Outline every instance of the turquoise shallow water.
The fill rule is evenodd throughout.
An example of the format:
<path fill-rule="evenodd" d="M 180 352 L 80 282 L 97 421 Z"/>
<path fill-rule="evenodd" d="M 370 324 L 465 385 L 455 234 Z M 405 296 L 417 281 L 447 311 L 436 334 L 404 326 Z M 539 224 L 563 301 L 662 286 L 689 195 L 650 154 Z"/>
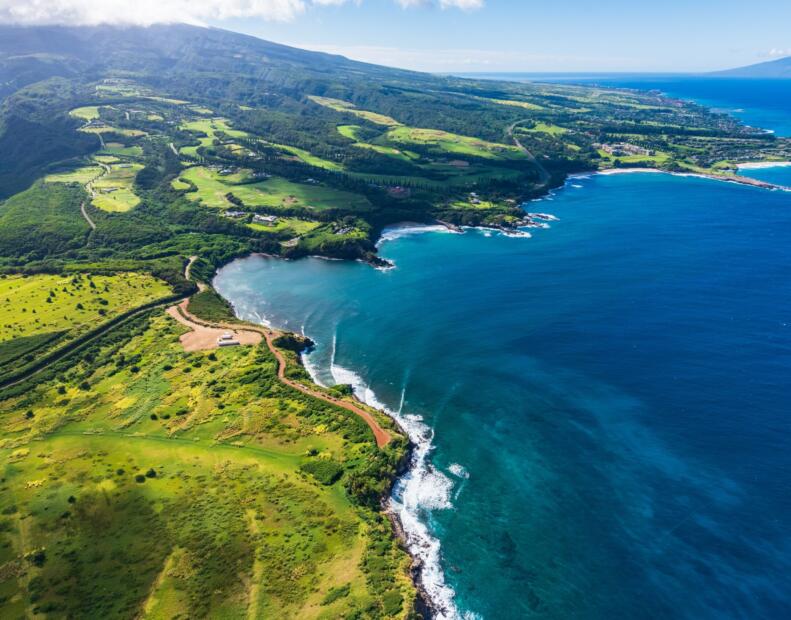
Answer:
<path fill-rule="evenodd" d="M 443 576 L 429 575 L 439 597 L 455 590 L 451 612 L 496 618 L 786 618 L 791 614 L 791 445 L 791 195 L 706 180 L 655 174 L 630 174 L 575 179 L 549 199 L 529 205 L 530 210 L 552 213 L 560 219 L 528 240 L 481 232 L 396 235 L 380 249 L 398 268 L 383 273 L 361 264 L 313 259 L 291 262 L 253 257 L 230 264 L 217 276 L 216 285 L 243 315 L 304 332 L 319 343 L 309 361 L 320 381 L 355 381 L 360 397 L 376 398 L 394 411 L 422 416 L 434 447 L 421 474 L 400 491 L 395 506 L 406 504 L 441 546 Z M 771 170 L 773 180 L 791 182 L 791 168 Z"/>

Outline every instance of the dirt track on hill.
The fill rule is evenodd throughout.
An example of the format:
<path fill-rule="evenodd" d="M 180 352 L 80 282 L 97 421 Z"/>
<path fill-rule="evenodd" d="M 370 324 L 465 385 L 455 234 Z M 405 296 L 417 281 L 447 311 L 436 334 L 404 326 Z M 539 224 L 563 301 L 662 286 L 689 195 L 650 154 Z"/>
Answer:
<path fill-rule="evenodd" d="M 262 327 L 246 325 L 241 330 L 239 325 L 220 323 L 208 323 L 192 315 L 188 309 L 189 300 L 187 299 L 175 306 L 171 306 L 167 311 L 169 315 L 182 324 L 191 328 L 192 332 L 182 335 L 181 341 L 187 351 L 204 350 L 208 348 L 217 348 L 217 338 L 224 333 L 231 332 L 235 334 L 238 341 L 243 344 L 258 344 L 264 338 L 269 349 L 278 362 L 278 378 L 282 383 L 307 395 L 347 410 L 363 419 L 373 432 L 378 447 L 383 447 L 393 439 L 389 432 L 382 428 L 371 413 L 349 401 L 340 399 L 286 377 L 287 362 L 281 351 L 277 349 L 273 342 L 279 333 Z M 252 335 L 258 340 L 252 342 Z M 186 348 L 191 345 L 198 348 Z"/>

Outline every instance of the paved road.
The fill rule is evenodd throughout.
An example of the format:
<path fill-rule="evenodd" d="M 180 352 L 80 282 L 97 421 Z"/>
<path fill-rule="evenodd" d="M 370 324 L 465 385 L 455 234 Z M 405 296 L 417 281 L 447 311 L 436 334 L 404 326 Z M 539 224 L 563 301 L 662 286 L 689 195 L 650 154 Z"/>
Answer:
<path fill-rule="evenodd" d="M 528 158 L 536 167 L 539 173 L 539 184 L 543 187 L 548 185 L 551 178 L 551 176 L 543 166 L 529 150 L 525 147 L 522 144 L 514 134 L 514 129 L 520 124 L 530 119 L 523 119 L 525 120 L 518 121 L 509 126 L 506 131 L 508 136 L 521 151 L 526 154 Z"/>
<path fill-rule="evenodd" d="M 85 208 L 85 202 L 83 202 L 80 207 L 82 215 L 92 229 L 94 230 L 96 229 L 96 225 L 95 224 L 89 216 Z"/>

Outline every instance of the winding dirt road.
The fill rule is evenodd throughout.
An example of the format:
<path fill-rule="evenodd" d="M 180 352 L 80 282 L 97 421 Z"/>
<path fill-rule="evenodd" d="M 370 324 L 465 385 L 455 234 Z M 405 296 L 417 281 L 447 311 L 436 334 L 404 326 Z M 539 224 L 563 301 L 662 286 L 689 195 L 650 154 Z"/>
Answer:
<path fill-rule="evenodd" d="M 307 395 L 344 409 L 362 418 L 373 432 L 378 447 L 382 448 L 388 444 L 392 438 L 389 432 L 382 428 L 371 413 L 353 403 L 335 397 L 286 377 L 287 362 L 284 355 L 273 343 L 278 333 L 261 327 L 245 324 L 241 330 L 239 324 L 211 323 L 201 320 L 188 311 L 189 298 L 168 309 L 168 314 L 184 325 L 190 327 L 193 331 L 181 337 L 186 350 L 199 350 L 202 343 L 204 348 L 216 348 L 219 335 L 229 331 L 233 332 L 241 344 L 257 344 L 263 336 L 270 351 L 275 357 L 278 363 L 277 377 L 282 383 Z M 199 347 L 187 349 L 187 345 Z M 251 334 L 258 339 L 251 339 Z"/>

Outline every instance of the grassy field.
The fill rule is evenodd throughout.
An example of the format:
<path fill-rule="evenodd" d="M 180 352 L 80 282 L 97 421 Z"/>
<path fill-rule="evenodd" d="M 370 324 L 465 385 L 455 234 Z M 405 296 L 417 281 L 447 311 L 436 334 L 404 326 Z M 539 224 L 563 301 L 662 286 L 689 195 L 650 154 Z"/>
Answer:
<path fill-rule="evenodd" d="M 180 177 L 193 183 L 199 190 L 186 194 L 191 200 L 199 200 L 206 206 L 214 208 L 236 208 L 226 197 L 229 192 L 241 200 L 248 207 L 269 207 L 275 210 L 279 208 L 301 207 L 319 210 L 334 208 L 340 208 L 348 210 L 367 210 L 370 206 L 368 201 L 362 196 L 318 185 L 295 183 L 276 177 L 255 183 L 237 184 L 245 178 L 246 173 L 224 176 L 207 167 L 197 166 L 185 170 Z"/>
<path fill-rule="evenodd" d="M 271 145 L 286 152 L 292 156 L 309 165 L 337 172 L 345 170 L 342 165 L 319 157 L 305 150 L 295 147 L 281 144 L 271 143 Z"/>
<path fill-rule="evenodd" d="M 265 348 L 244 347 L 186 355 L 177 340 L 182 327 L 161 313 L 148 326 L 141 322 L 124 342 L 96 347 L 94 361 L 74 364 L 54 381 L 38 385 L 26 395 L 2 402 L 0 417 L 0 458 L 4 464 L 0 508 L 0 617 L 13 618 L 46 614 L 53 617 L 230 618 L 407 618 L 415 592 L 408 578 L 409 557 L 398 548 L 386 519 L 353 503 L 344 488 L 377 451 L 365 423 L 344 410 L 316 401 L 275 381 L 275 361 Z"/>
<path fill-rule="evenodd" d="M 653 155 L 631 155 L 615 156 L 602 150 L 598 150 L 601 157 L 600 164 L 604 167 L 610 167 L 614 162 L 619 161 L 625 164 L 637 164 L 660 165 L 666 162 L 670 159 L 670 155 L 661 151 L 657 152 Z"/>
<path fill-rule="evenodd" d="M 90 278 L 77 274 L 69 276 L 52 275 L 22 276 L 10 276 L 0 279 L 0 369 L 10 371 L 22 364 L 30 362 L 56 345 L 62 344 L 121 313 L 149 302 L 168 296 L 172 292 L 165 283 L 143 274 L 129 273 L 116 276 L 94 276 Z"/>
<path fill-rule="evenodd" d="M 116 163 L 109 165 L 110 170 L 91 184 L 91 188 L 94 193 L 91 203 L 97 208 L 110 212 L 125 212 L 130 210 L 140 203 L 140 199 L 133 191 L 134 180 L 137 173 L 143 168 L 142 164 L 130 163 Z"/>
<path fill-rule="evenodd" d="M 103 170 L 100 166 L 90 165 L 78 168 L 70 171 L 51 174 L 45 177 L 44 181 L 48 183 L 77 183 L 81 185 L 85 185 L 103 174 Z"/>
<path fill-rule="evenodd" d="M 86 121 L 89 121 L 97 119 L 100 117 L 99 106 L 86 106 L 73 109 L 69 112 L 69 115 L 75 118 L 79 118 Z"/>
<path fill-rule="evenodd" d="M 272 226 L 256 223 L 247 224 L 252 230 L 278 232 L 286 229 L 290 230 L 296 235 L 302 235 L 312 231 L 320 226 L 319 222 L 294 218 L 279 218 L 278 222 Z"/>
<path fill-rule="evenodd" d="M 467 136 L 460 135 L 434 129 L 425 129 L 410 127 L 399 127 L 389 130 L 386 136 L 388 141 L 398 144 L 427 146 L 439 154 L 479 157 L 485 159 L 522 159 L 526 157 L 523 152 L 514 146 L 491 142 Z"/>
<path fill-rule="evenodd" d="M 148 134 L 143 130 L 114 127 L 109 125 L 102 125 L 100 126 L 96 126 L 81 128 L 79 131 L 86 133 L 98 134 L 113 133 L 129 137 L 141 137 Z"/>
<path fill-rule="evenodd" d="M 537 122 L 533 127 L 529 128 L 524 128 L 524 131 L 531 132 L 537 132 L 546 133 L 555 136 L 561 135 L 568 132 L 568 130 L 564 128 L 557 125 L 541 122 Z"/>
<path fill-rule="evenodd" d="M 342 125 L 337 127 L 338 132 L 345 137 L 355 141 L 355 146 L 362 148 L 370 149 L 382 154 L 394 157 L 403 161 L 412 162 L 419 159 L 419 155 L 410 151 L 398 149 L 393 147 L 374 144 L 359 140 L 357 133 L 361 127 L 354 125 Z"/>
<path fill-rule="evenodd" d="M 245 138 L 250 136 L 246 132 L 235 130 L 231 128 L 226 119 L 220 118 L 212 118 L 210 119 L 202 119 L 190 121 L 181 125 L 182 130 L 206 135 L 198 137 L 200 144 L 196 146 L 188 146 L 180 148 L 180 153 L 186 156 L 193 157 L 199 157 L 198 149 L 212 146 L 215 139 L 219 139 L 217 135 L 220 132 L 231 138 Z"/>
<path fill-rule="evenodd" d="M 378 125 L 394 127 L 402 125 L 398 121 L 388 116 L 373 112 L 359 109 L 352 103 L 336 99 L 316 96 L 307 97 L 313 102 L 336 111 L 348 113 Z"/>
<path fill-rule="evenodd" d="M 124 273 L 112 276 L 96 275 L 90 277 L 79 275 L 41 275 L 29 276 L 13 275 L 0 278 L 0 342 L 45 332 L 64 331 L 76 334 L 130 309 L 169 295 L 171 290 L 165 283 L 147 275 L 136 273 Z"/>
<path fill-rule="evenodd" d="M 123 144 L 115 142 L 108 142 L 100 153 L 113 156 L 120 156 L 133 157 L 142 156 L 143 152 L 142 148 L 136 145 L 126 146 Z"/>
<path fill-rule="evenodd" d="M 537 110 L 542 110 L 546 109 L 543 106 L 533 103 L 523 101 L 498 99 L 489 98 L 485 100 L 498 104 L 514 107 L 518 107 L 523 109 L 536 111 Z"/>

